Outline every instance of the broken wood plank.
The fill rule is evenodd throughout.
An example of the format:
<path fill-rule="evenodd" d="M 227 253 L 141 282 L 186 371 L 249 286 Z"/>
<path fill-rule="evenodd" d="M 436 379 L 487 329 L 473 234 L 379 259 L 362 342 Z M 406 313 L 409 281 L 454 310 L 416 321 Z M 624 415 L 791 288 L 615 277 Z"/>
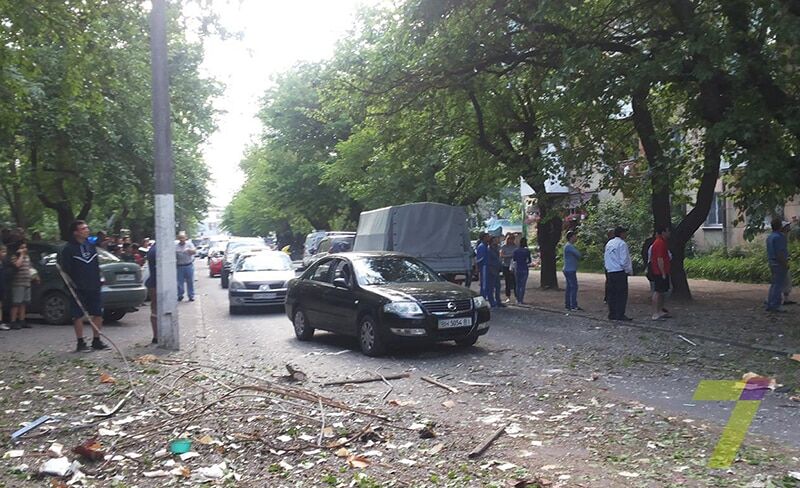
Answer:
<path fill-rule="evenodd" d="M 457 389 L 451 386 L 445 384 L 433 378 L 425 376 L 424 376 L 420 378 L 422 379 L 422 380 L 439 387 L 447 390 L 451 392 L 452 393 L 458 393 Z"/>
<path fill-rule="evenodd" d="M 359 384 L 366 383 L 407 378 L 411 375 L 408 373 L 399 373 L 401 374 L 389 375 L 381 375 L 370 377 L 356 379 L 337 381 L 323 383 L 322 386 L 333 386 L 351 384 Z"/>
<path fill-rule="evenodd" d="M 468 456 L 469 459 L 473 459 L 478 457 L 482 455 L 490 446 L 490 445 L 504 433 L 507 426 L 507 424 L 504 424 L 498 429 L 489 437 L 478 446 L 469 453 Z"/>

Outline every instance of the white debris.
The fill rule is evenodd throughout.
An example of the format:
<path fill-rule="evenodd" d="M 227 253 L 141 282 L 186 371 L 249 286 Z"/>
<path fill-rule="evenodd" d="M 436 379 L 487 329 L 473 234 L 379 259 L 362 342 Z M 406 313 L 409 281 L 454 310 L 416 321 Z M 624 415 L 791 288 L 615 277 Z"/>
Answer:
<path fill-rule="evenodd" d="M 223 462 L 218 464 L 207 467 L 202 467 L 200 468 L 192 474 L 192 478 L 197 480 L 201 482 L 206 481 L 220 479 L 224 477 L 227 466 L 225 462 Z"/>
<path fill-rule="evenodd" d="M 144 472 L 143 475 L 144 477 L 149 478 L 165 477 L 170 476 L 170 473 L 166 471 L 162 470 L 158 470 L 154 471 Z"/>
<path fill-rule="evenodd" d="M 22 457 L 24 454 L 24 450 L 9 450 L 3 455 L 3 459 L 15 458 Z"/>
<path fill-rule="evenodd" d="M 57 458 L 51 459 L 42 464 L 39 470 L 40 473 L 59 477 L 65 477 L 70 471 L 71 465 L 67 457 L 61 457 Z"/>
<path fill-rule="evenodd" d="M 282 435 L 276 438 L 276 439 L 281 442 L 288 442 L 292 440 L 292 437 L 287 435 Z"/>
<path fill-rule="evenodd" d="M 55 457 L 61 457 L 64 445 L 57 442 L 53 442 L 55 443 L 52 443 L 48 450 L 48 454 L 50 454 L 54 456 Z"/>
<path fill-rule="evenodd" d="M 636 478 L 640 476 L 639 473 L 623 471 L 618 473 L 621 476 L 628 478 Z"/>
<path fill-rule="evenodd" d="M 179 455 L 179 457 L 182 461 L 186 461 L 193 458 L 198 457 L 201 455 L 197 452 L 191 451 Z"/>

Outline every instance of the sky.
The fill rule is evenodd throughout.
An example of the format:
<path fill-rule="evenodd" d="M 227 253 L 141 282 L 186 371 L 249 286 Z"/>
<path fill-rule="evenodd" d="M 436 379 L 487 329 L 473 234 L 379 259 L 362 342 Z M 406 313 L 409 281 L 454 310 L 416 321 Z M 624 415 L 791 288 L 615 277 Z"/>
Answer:
<path fill-rule="evenodd" d="M 208 186 L 213 205 L 224 207 L 242 184 L 244 178 L 238 166 L 245 148 L 262 129 L 256 117 L 260 98 L 271 84 L 274 75 L 287 70 L 300 61 L 317 61 L 333 56 L 336 41 L 345 36 L 352 27 L 359 6 L 378 4 L 381 0 L 215 0 L 213 9 L 219 14 L 222 25 L 230 31 L 241 33 L 241 39 L 206 39 L 205 44 L 205 60 L 202 68 L 205 74 L 225 84 L 225 94 L 215 102 L 215 107 L 222 112 L 217 118 L 218 130 L 211 138 L 204 151 L 205 159 L 213 178 Z"/>

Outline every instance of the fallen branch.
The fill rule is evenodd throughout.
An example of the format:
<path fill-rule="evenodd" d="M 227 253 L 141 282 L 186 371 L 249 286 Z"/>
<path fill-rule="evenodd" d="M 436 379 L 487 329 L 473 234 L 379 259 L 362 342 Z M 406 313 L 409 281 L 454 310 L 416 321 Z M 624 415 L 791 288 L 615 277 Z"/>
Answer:
<path fill-rule="evenodd" d="M 420 377 L 424 381 L 444 389 L 449 391 L 452 393 L 458 393 L 458 390 L 455 388 L 440 382 L 430 377 L 424 376 Z"/>
<path fill-rule="evenodd" d="M 476 458 L 480 456 L 489 448 L 491 444 L 501 436 L 505 431 L 507 424 L 505 424 L 494 432 L 494 433 L 468 454 L 468 458 L 472 459 Z"/>
<path fill-rule="evenodd" d="M 381 381 L 400 379 L 407 378 L 411 375 L 408 373 L 400 373 L 402 374 L 390 375 L 380 375 L 372 377 L 348 380 L 336 381 L 323 383 L 322 386 L 333 386 L 351 384 L 358 384 Z"/>
<path fill-rule="evenodd" d="M 690 340 L 682 335 L 678 334 L 677 336 L 682 340 L 686 342 L 691 345 L 696 347 L 697 345 L 696 343 Z"/>

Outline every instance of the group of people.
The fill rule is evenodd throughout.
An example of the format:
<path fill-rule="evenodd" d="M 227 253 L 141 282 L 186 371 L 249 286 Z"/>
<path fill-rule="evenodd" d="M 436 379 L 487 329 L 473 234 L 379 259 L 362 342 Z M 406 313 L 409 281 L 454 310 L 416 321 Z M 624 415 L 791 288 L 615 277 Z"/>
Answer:
<path fill-rule="evenodd" d="M 518 304 L 523 304 L 531 257 L 526 238 L 521 238 L 518 247 L 514 234 L 505 235 L 505 243 L 501 246 L 499 237 L 482 233 L 476 251 L 476 258 L 479 274 L 481 295 L 494 307 L 502 307 L 511 300 L 512 290 Z M 632 321 L 626 314 L 628 295 L 628 276 L 633 275 L 633 267 L 629 247 L 626 241 L 628 229 L 618 226 L 608 231 L 608 239 L 603 250 L 606 281 L 604 302 L 608 304 L 608 319 L 618 321 Z M 669 229 L 660 226 L 646 244 L 646 257 L 647 277 L 650 282 L 652 297 L 652 320 L 661 320 L 672 317 L 664 306 L 664 299 L 670 288 L 670 264 L 672 257 L 668 247 Z M 566 232 L 566 242 L 563 249 L 563 273 L 565 280 L 565 309 L 569 311 L 582 310 L 578 303 L 578 285 L 577 272 L 582 255 L 576 245 L 578 235 L 576 229 Z M 505 281 L 505 301 L 501 301 L 501 275 Z"/>
<path fill-rule="evenodd" d="M 504 245 L 500 246 L 500 236 L 492 236 L 486 233 L 482 233 L 479 238 L 479 242 L 476 248 L 476 263 L 478 270 L 481 295 L 495 308 L 502 307 L 511 300 L 512 290 L 518 304 L 524 303 L 524 297 L 527 284 L 529 266 L 532 259 L 526 238 L 521 238 L 518 246 L 514 234 L 506 234 Z M 505 302 L 501 301 L 501 275 L 505 280 Z"/>

